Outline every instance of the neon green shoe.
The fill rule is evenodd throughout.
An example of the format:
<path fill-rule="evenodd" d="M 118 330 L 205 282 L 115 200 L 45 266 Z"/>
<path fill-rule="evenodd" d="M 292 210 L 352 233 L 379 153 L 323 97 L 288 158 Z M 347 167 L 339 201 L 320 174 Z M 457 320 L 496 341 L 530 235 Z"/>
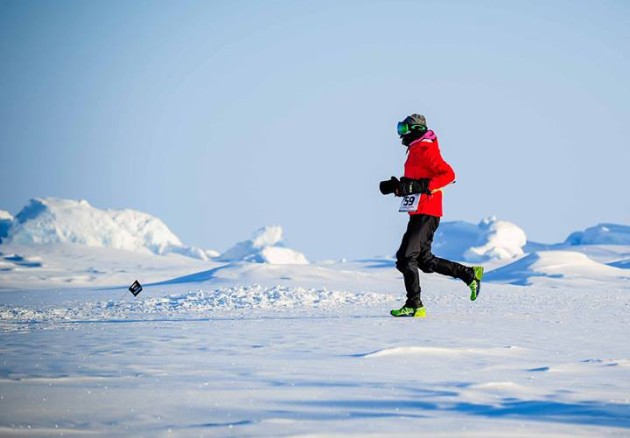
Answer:
<path fill-rule="evenodd" d="M 470 300 L 475 301 L 480 294 L 481 282 L 484 272 L 484 268 L 481 266 L 473 266 L 472 268 L 474 272 L 474 280 L 468 285 L 471 291 Z"/>
<path fill-rule="evenodd" d="M 390 314 L 395 317 L 409 317 L 422 318 L 426 317 L 426 310 L 424 306 L 418 308 L 403 306 L 402 308 L 398 309 L 391 310 Z"/>

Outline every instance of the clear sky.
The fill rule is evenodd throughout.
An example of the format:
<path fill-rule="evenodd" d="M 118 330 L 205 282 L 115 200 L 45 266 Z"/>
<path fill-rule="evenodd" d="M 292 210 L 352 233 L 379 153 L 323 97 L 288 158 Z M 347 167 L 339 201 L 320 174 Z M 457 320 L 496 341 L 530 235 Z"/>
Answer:
<path fill-rule="evenodd" d="M 624 1 L 175 1 L 0 1 L 0 208 L 15 214 L 31 197 L 50 196 L 85 200 L 99 208 L 134 208 L 160 217 L 187 244 L 222 250 L 266 224 L 283 225 L 287 244 L 314 259 L 392 255 L 398 247 L 407 218 L 397 211 L 398 201 L 378 194 L 378 181 L 401 174 L 405 154 L 395 132 L 395 123 L 411 112 L 423 113 L 439 137 L 443 156 L 455 168 L 457 183 L 446 191 L 444 220 L 478 221 L 493 214 L 522 226 L 531 240 L 549 242 L 563 241 L 569 232 L 602 222 L 630 223 L 629 169 L 630 89 L 630 2 Z"/>

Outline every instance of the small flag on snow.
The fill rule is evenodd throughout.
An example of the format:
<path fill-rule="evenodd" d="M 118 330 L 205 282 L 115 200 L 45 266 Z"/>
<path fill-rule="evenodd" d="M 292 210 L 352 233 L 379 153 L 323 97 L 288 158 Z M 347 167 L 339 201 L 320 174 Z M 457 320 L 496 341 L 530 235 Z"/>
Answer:
<path fill-rule="evenodd" d="M 129 287 L 129 291 L 135 296 L 137 296 L 143 289 L 140 283 L 137 280 Z"/>

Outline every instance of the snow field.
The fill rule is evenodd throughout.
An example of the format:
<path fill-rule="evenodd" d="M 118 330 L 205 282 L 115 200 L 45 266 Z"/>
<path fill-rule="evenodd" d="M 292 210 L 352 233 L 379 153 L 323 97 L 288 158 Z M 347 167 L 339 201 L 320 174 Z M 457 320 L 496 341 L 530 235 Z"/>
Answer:
<path fill-rule="evenodd" d="M 293 287 L 236 287 L 174 294 L 149 287 L 146 299 L 107 306 L 113 300 L 101 298 L 101 307 L 88 304 L 95 297 L 115 292 L 85 291 L 83 302 L 78 293 L 40 318 L 19 314 L 2 323 L 3 366 L 0 377 L 0 433 L 38 436 L 60 433 L 137 434 L 192 436 L 259 436 L 404 434 L 499 436 L 503 434 L 557 436 L 619 436 L 630 430 L 630 349 L 624 339 L 629 328 L 627 290 L 617 289 L 590 291 L 588 313 L 583 309 L 586 291 L 551 287 L 484 286 L 478 302 L 471 303 L 457 282 L 442 279 L 429 282 L 425 298 L 429 316 L 425 320 L 389 318 L 387 310 L 400 304 L 401 297 L 390 294 L 310 290 Z M 79 309 L 76 314 L 56 316 L 54 309 Z M 21 307 L 45 308 L 36 300 Z M 154 309 L 142 319 L 137 318 L 136 312 Z M 285 303 L 279 311 L 271 303 Z"/>

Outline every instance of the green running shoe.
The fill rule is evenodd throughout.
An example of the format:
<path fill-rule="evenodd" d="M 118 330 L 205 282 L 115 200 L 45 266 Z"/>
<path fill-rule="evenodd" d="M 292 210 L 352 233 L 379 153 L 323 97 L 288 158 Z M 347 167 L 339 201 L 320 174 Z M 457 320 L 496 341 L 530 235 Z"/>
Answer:
<path fill-rule="evenodd" d="M 422 318 L 426 317 L 426 310 L 424 306 L 418 308 L 403 306 L 402 308 L 398 309 L 391 310 L 391 315 L 395 317 L 409 317 Z"/>
<path fill-rule="evenodd" d="M 481 266 L 473 266 L 472 268 L 474 272 L 474 280 L 468 285 L 471 291 L 470 300 L 475 301 L 480 294 L 481 282 L 484 272 L 484 268 Z"/>

